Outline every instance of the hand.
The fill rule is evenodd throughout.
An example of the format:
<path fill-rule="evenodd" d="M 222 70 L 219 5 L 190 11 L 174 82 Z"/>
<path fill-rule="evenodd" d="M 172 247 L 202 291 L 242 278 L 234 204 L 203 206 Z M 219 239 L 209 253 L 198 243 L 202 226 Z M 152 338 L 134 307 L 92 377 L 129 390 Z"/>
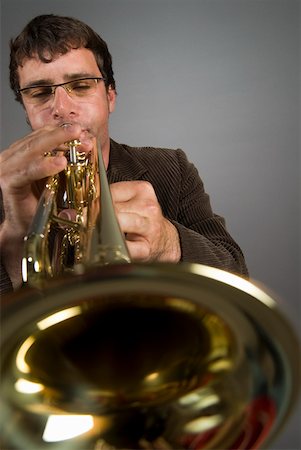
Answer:
<path fill-rule="evenodd" d="M 57 173 L 65 168 L 67 162 L 64 154 L 59 154 L 45 158 L 45 153 L 50 152 L 65 142 L 77 138 L 80 132 L 80 125 L 65 127 L 46 127 L 35 131 L 14 143 L 0 154 L 0 186 L 2 191 L 5 219 L 1 226 L 0 234 L 1 252 L 5 266 L 15 286 L 21 282 L 21 260 L 23 252 L 23 241 L 36 211 L 39 194 L 37 187 L 38 181 Z"/>
<path fill-rule="evenodd" d="M 121 229 L 125 234 L 126 240 L 130 255 L 133 260 L 148 261 L 153 260 L 175 262 L 180 261 L 181 253 L 178 232 L 172 223 L 163 216 L 162 212 L 152 185 L 148 182 L 144 181 L 127 181 L 115 183 L 110 186 L 113 201 L 116 213 Z"/>

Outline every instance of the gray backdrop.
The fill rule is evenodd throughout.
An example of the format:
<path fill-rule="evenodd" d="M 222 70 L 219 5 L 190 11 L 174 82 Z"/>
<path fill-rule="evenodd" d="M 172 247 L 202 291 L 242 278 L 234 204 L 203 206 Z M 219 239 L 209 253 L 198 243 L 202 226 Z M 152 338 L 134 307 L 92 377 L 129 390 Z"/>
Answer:
<path fill-rule="evenodd" d="M 99 32 L 108 43 L 112 55 L 118 90 L 117 109 L 111 118 L 111 136 L 118 141 L 134 145 L 153 145 L 183 148 L 198 168 L 210 197 L 215 212 L 225 216 L 228 228 L 244 250 L 252 278 L 274 294 L 297 328 L 299 328 L 300 274 L 300 2 L 296 0 L 90 0 L 81 3 L 67 0 L 2 0 L 1 35 L 2 116 L 1 129 L 2 149 L 28 131 L 21 107 L 15 102 L 8 88 L 8 39 L 19 32 L 28 20 L 40 13 L 54 13 L 74 16 L 85 21 Z M 298 419 L 296 413 L 284 433 L 273 446 L 274 449 L 301 449 Z"/>

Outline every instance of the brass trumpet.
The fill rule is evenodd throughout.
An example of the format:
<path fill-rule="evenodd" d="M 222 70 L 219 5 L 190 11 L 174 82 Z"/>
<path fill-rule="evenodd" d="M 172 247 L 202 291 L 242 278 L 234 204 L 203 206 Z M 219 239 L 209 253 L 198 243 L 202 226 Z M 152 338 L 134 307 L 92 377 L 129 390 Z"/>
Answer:
<path fill-rule="evenodd" d="M 25 244 L 25 253 L 22 264 L 22 275 L 25 282 L 35 287 L 42 288 L 49 279 L 71 271 L 77 272 L 90 265 L 103 265 L 130 261 L 129 254 L 124 240 L 121 234 L 111 201 L 108 201 L 110 194 L 102 156 L 95 149 L 87 155 L 83 152 L 77 151 L 80 147 L 80 142 L 76 140 L 68 143 L 69 151 L 67 167 L 63 173 L 54 176 L 49 179 L 40 200 L 35 218 L 29 231 Z M 62 211 L 72 209 L 75 215 L 74 220 L 68 220 L 62 216 Z M 110 210 L 105 214 L 99 213 L 104 204 Z M 105 175 L 100 185 L 100 172 Z"/>
<path fill-rule="evenodd" d="M 258 449 L 267 446 L 279 433 L 296 404 L 300 377 L 299 342 L 291 326 L 270 296 L 253 284 L 239 277 L 215 268 L 194 264 L 135 264 L 131 261 L 114 212 L 100 147 L 89 155 L 82 153 L 78 142 L 74 141 L 69 144 L 69 162 L 66 172 L 50 179 L 41 198 L 36 216 L 26 240 L 23 267 L 24 288 L 4 300 L 2 311 L 2 328 L 1 409 L 0 416 L 1 448 L 25 450 L 202 449 Z M 75 210 L 75 221 L 64 217 L 64 208 Z"/>

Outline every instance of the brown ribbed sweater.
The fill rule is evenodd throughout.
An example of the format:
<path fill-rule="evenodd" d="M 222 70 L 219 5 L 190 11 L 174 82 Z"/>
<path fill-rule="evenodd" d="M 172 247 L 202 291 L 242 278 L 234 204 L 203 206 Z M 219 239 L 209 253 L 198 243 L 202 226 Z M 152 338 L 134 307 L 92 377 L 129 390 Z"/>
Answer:
<path fill-rule="evenodd" d="M 138 148 L 116 143 L 111 139 L 110 158 L 108 172 L 109 183 L 132 180 L 148 180 L 153 186 L 165 217 L 169 219 L 176 227 L 179 234 L 182 253 L 181 261 L 199 263 L 204 264 L 246 276 L 248 273 L 242 251 L 226 230 L 224 219 L 213 213 L 208 195 L 204 189 L 203 183 L 194 165 L 188 161 L 184 152 L 180 150 L 145 147 Z M 12 289 L 11 283 L 4 267 L 5 261 L 0 262 L 0 294 Z M 0 198 L 0 220 L 3 220 L 3 212 L 2 203 Z"/>

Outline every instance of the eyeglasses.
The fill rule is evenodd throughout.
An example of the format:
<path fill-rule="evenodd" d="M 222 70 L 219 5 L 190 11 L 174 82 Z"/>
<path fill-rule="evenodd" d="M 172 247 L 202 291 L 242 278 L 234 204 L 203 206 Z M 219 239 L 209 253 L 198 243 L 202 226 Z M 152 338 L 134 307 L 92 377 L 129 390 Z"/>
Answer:
<path fill-rule="evenodd" d="M 35 105 L 41 105 L 48 102 L 55 93 L 56 89 L 59 87 L 63 87 L 70 97 L 74 97 L 79 99 L 87 97 L 94 94 L 96 90 L 99 81 L 105 81 L 105 78 L 101 77 L 86 77 L 58 84 L 50 85 L 35 85 L 18 90 L 18 93 L 22 95 L 22 96 L 26 102 Z"/>

